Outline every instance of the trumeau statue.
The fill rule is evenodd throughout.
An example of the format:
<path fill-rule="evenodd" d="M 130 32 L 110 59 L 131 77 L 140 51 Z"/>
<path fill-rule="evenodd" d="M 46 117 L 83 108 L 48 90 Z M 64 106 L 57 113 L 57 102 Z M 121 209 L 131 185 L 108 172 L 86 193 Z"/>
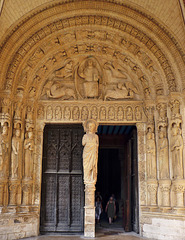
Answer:
<path fill-rule="evenodd" d="M 84 183 L 96 183 L 97 179 L 97 172 L 98 156 L 98 152 L 99 142 L 98 135 L 95 133 L 97 130 L 98 125 L 96 121 L 91 119 L 89 120 L 87 120 L 84 124 L 84 131 L 87 133 L 83 136 L 82 143 L 83 147 L 84 145 L 83 154 L 83 159 L 84 179 Z"/>

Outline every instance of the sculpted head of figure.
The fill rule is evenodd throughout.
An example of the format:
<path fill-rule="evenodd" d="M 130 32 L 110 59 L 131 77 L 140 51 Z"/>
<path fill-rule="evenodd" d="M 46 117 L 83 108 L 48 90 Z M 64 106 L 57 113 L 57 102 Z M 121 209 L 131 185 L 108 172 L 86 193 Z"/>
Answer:
<path fill-rule="evenodd" d="M 15 135 L 16 137 L 20 137 L 20 133 L 21 133 L 19 128 L 18 127 L 15 131 Z"/>
<path fill-rule="evenodd" d="M 83 124 L 84 128 L 84 131 L 88 133 L 93 133 L 97 132 L 98 124 L 95 120 L 91 119 L 89 120 L 88 120 Z"/>
<path fill-rule="evenodd" d="M 173 123 L 172 126 L 172 132 L 174 136 L 176 136 L 178 132 L 178 128 L 176 123 Z"/>
<path fill-rule="evenodd" d="M 33 139 L 33 130 L 30 128 L 28 132 L 28 137 L 29 139 Z"/>
<path fill-rule="evenodd" d="M 93 60 L 92 59 L 88 59 L 87 61 L 87 65 L 88 67 L 92 67 L 93 65 Z"/>
<path fill-rule="evenodd" d="M 152 139 L 152 133 L 153 135 L 152 131 L 152 128 L 150 127 L 148 127 L 147 137 L 148 139 Z"/>
<path fill-rule="evenodd" d="M 159 138 L 162 139 L 165 137 L 165 128 L 161 126 L 160 125 L 159 132 Z"/>

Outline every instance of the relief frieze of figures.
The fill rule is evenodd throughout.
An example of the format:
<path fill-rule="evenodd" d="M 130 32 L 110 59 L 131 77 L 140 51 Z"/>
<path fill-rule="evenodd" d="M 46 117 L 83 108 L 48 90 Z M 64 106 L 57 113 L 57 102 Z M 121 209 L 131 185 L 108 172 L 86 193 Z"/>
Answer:
<path fill-rule="evenodd" d="M 135 101 L 135 104 L 121 104 L 117 101 L 116 104 L 99 104 L 95 105 L 92 103 L 87 103 L 85 104 L 81 102 L 77 105 L 65 104 L 60 105 L 59 103 L 52 104 L 48 102 L 47 106 L 45 101 L 45 105 L 39 105 L 37 110 L 37 114 L 38 120 L 52 121 L 54 122 L 59 121 L 75 121 L 79 122 L 84 121 L 90 118 L 101 122 L 108 121 L 130 121 L 137 122 L 144 121 L 146 118 L 141 105 L 138 105 Z"/>

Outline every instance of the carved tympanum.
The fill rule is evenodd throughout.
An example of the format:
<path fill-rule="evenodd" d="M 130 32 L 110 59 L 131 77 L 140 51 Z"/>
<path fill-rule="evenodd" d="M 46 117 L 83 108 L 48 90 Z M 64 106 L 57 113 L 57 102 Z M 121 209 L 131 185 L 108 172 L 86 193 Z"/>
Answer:
<path fill-rule="evenodd" d="M 128 71 L 123 67 L 123 63 L 117 61 L 109 62 L 105 59 L 101 59 L 101 61 L 93 56 L 89 56 L 82 59 L 77 57 L 73 60 L 67 58 L 63 63 L 62 67 L 54 71 L 46 81 L 43 88 L 41 96 L 42 99 L 58 99 L 63 100 L 86 99 L 96 99 L 113 100 L 134 99 L 134 98 L 138 99 L 139 93 L 138 89 L 126 73 Z"/>

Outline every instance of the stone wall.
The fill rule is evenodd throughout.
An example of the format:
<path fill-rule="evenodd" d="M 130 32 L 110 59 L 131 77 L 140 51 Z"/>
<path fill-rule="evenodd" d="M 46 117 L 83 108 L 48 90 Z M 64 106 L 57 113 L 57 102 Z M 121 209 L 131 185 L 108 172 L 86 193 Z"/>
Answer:
<path fill-rule="evenodd" d="M 143 236 L 150 239 L 155 239 L 162 240 L 160 239 L 177 240 L 184 240 L 185 230 L 185 222 L 183 218 L 179 220 L 179 219 L 174 216 L 173 215 L 172 219 L 167 219 L 170 217 L 166 216 L 166 218 L 160 218 L 160 216 L 153 216 L 155 217 L 151 218 L 151 224 L 147 223 L 146 222 L 143 226 Z"/>
<path fill-rule="evenodd" d="M 19 239 L 27 237 L 36 236 L 38 235 L 39 231 L 39 219 L 38 214 L 30 213 L 7 213 L 5 214 L 1 214 L 0 227 L 0 239 L 2 240 Z"/>

